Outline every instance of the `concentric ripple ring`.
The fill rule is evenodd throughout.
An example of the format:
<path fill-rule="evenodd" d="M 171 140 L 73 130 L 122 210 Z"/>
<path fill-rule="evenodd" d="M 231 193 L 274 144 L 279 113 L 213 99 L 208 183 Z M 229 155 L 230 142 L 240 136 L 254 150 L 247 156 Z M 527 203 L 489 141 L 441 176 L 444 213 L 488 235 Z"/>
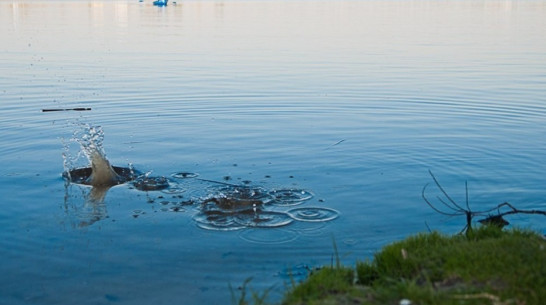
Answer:
<path fill-rule="evenodd" d="M 304 207 L 300 208 L 295 208 L 288 211 L 287 212 L 292 218 L 299 221 L 312 222 L 324 222 L 329 221 L 335 219 L 339 216 L 339 212 L 333 209 L 320 207 Z"/>

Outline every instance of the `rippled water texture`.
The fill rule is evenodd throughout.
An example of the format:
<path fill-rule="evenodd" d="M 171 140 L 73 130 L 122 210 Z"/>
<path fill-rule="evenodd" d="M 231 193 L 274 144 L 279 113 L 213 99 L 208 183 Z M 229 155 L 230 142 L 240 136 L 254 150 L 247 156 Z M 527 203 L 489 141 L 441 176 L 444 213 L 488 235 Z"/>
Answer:
<path fill-rule="evenodd" d="M 429 174 L 430 169 L 453 200 L 465 207 L 465 180 L 471 209 L 480 212 L 506 201 L 522 209 L 546 209 L 546 1 L 328 1 L 176 1 L 165 7 L 152 6 L 152 1 L 46 1 L 0 0 L 0 228 L 0 304 L 229 304 L 229 284 L 236 288 L 251 276 L 250 288 L 260 292 L 271 287 L 270 300 L 280 300 L 286 282 L 304 279 L 308 271 L 332 261 L 334 239 L 344 264 L 367 258 L 385 244 L 429 228 L 455 234 L 465 225 L 464 216 L 450 217 L 433 212 L 424 201 L 421 193 L 427 182 L 426 195 L 432 202 L 443 196 Z M 111 187 L 93 187 L 63 180 L 63 171 L 90 167 L 85 149 L 86 126 L 102 131 L 100 151 L 115 168 L 127 169 L 131 179 Z M 546 231 L 544 216 L 514 215 L 506 218 L 511 224 Z"/>

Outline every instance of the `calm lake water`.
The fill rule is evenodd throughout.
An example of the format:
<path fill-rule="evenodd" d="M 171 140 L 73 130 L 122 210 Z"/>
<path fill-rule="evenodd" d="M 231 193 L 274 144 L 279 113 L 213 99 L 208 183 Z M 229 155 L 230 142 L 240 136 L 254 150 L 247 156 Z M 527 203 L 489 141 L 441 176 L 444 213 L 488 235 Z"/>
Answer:
<path fill-rule="evenodd" d="M 0 304 L 230 304 L 230 283 L 235 289 L 251 276 L 250 288 L 259 292 L 271 288 L 270 301 L 279 300 L 291 277 L 303 279 L 309 268 L 331 263 L 335 241 L 344 264 L 369 258 L 384 245 L 429 228 L 452 234 L 464 228 L 464 216 L 450 217 L 433 212 L 420 195 L 428 182 L 427 195 L 435 203 L 441 194 L 429 174 L 430 169 L 454 200 L 465 205 L 465 180 L 468 184 L 470 208 L 480 212 L 507 201 L 522 209 L 546 209 L 546 1 L 178 1 L 165 7 L 154 7 L 150 1 L 0 1 L 0 227 Z M 303 202 L 267 206 L 269 212 L 285 215 L 286 225 L 263 229 L 256 220 L 235 230 L 203 224 L 199 201 L 223 192 L 237 184 L 266 193 L 290 191 L 292 195 L 314 195 Z M 103 149 L 113 164 L 168 178 L 172 186 L 162 191 L 140 191 L 128 184 L 111 187 L 103 200 L 91 200 L 90 187 L 65 183 L 61 176 L 66 166 L 88 166 L 77 142 L 90 135 L 89 126 L 104 133 Z M 514 225 L 546 232 L 543 216 L 516 215 L 506 218 Z M 92 108 L 88 111 L 41 112 L 45 109 Z M 311 219 L 294 220 L 295 208 Z M 196 178 L 182 177 L 182 173 L 198 174 Z M 315 213 L 330 219 L 313 219 Z"/>

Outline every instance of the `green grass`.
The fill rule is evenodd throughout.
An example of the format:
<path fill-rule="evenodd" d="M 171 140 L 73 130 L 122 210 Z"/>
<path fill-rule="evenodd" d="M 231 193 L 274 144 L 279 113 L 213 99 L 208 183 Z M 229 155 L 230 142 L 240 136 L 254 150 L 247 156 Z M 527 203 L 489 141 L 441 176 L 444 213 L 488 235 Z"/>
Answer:
<path fill-rule="evenodd" d="M 351 292 L 353 288 L 354 272 L 351 268 L 343 267 L 328 267 L 319 270 L 312 274 L 306 282 L 302 284 L 294 286 L 289 294 L 287 294 L 283 303 L 284 304 L 315 304 L 315 300 L 322 301 L 326 298 L 326 299 L 339 294 L 346 294 Z M 326 303 L 316 303 L 319 304 L 328 304 Z"/>
<path fill-rule="evenodd" d="M 419 234 L 387 246 L 375 255 L 372 261 L 357 262 L 355 269 L 342 266 L 338 263 L 315 272 L 304 282 L 293 287 L 282 300 L 282 305 L 307 304 L 399 304 L 401 299 L 408 299 L 414 304 L 521 304 L 532 305 L 546 304 L 546 242 L 543 237 L 530 231 L 513 229 L 506 231 L 496 227 L 484 226 L 469 232 L 465 235 L 448 236 L 438 233 Z"/>

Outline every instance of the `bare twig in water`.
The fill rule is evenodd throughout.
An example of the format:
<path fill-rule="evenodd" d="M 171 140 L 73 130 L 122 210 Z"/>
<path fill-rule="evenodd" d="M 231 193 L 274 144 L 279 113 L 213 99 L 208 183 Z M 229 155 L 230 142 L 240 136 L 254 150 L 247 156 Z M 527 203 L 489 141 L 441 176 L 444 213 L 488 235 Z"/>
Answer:
<path fill-rule="evenodd" d="M 469 205 L 468 192 L 468 185 L 465 180 L 465 194 L 466 202 L 465 204 L 466 208 L 464 208 L 452 199 L 439 182 L 432 172 L 429 169 L 429 173 L 438 189 L 439 189 L 445 198 L 438 196 L 436 198 L 439 202 L 445 206 L 448 210 L 442 210 L 436 207 L 425 195 L 426 190 L 429 184 L 426 184 L 423 188 L 422 193 L 422 197 L 427 204 L 435 211 L 440 214 L 448 216 L 453 216 L 466 215 L 466 225 L 461 232 L 467 233 L 472 230 L 471 224 L 474 216 L 482 216 L 489 215 L 478 222 L 483 224 L 491 224 L 503 227 L 509 224 L 503 217 L 504 216 L 512 214 L 537 214 L 546 216 L 546 211 L 538 210 L 523 210 L 515 208 L 513 205 L 507 202 L 502 203 L 491 209 L 477 212 L 471 210 Z M 499 211 L 505 207 L 507 207 L 511 210 L 503 212 Z M 496 210 L 497 213 L 493 215 L 488 214 Z"/>
<path fill-rule="evenodd" d="M 509 211 L 501 213 L 499 212 L 498 216 L 503 216 L 511 214 L 515 214 L 519 213 L 524 214 L 538 214 L 545 215 L 546 217 L 546 211 L 536 210 L 521 210 L 516 208 L 509 203 L 508 202 L 504 202 L 504 203 L 498 205 L 496 209 L 499 209 L 505 206 L 509 207 L 512 210 L 510 211 Z"/>
<path fill-rule="evenodd" d="M 429 174 L 430 174 L 439 190 L 440 190 L 447 200 L 447 202 L 439 196 L 435 197 L 445 206 L 452 212 L 446 212 L 439 209 L 434 206 L 430 200 L 426 197 L 425 192 L 429 184 L 425 185 L 422 191 L 422 197 L 427 204 L 435 211 L 443 215 L 450 216 L 454 216 L 465 215 L 466 217 L 467 223 L 465 227 L 461 232 L 467 232 L 472 230 L 471 224 L 472 218 L 476 213 L 472 212 L 469 207 L 467 182 L 465 180 L 466 194 L 466 209 L 462 207 L 453 200 L 444 189 L 431 171 L 429 169 Z"/>

